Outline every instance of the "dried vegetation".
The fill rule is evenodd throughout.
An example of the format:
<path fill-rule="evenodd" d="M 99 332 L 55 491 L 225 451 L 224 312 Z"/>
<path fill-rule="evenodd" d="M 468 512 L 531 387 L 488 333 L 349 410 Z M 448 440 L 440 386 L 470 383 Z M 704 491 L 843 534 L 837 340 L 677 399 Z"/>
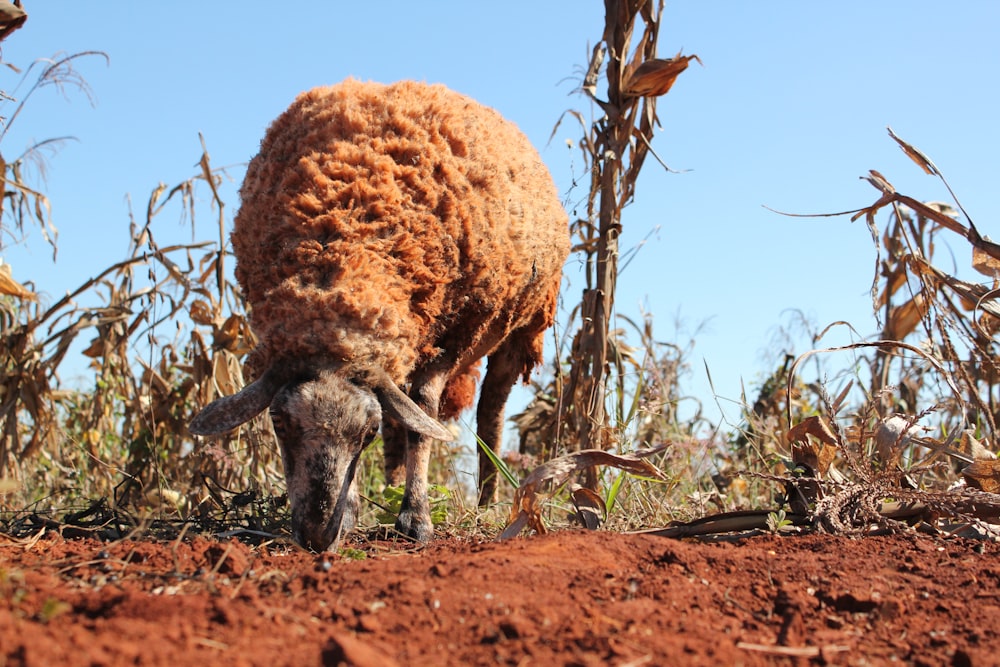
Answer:
<path fill-rule="evenodd" d="M 443 447 L 435 455 L 438 478 L 451 481 L 439 490 L 436 516 L 445 531 L 516 532 L 569 521 L 621 530 L 653 527 L 664 535 L 683 535 L 742 530 L 866 532 L 904 527 L 992 534 L 1000 513 L 1000 465 L 993 454 L 1000 397 L 996 342 L 1000 313 L 996 301 L 1000 248 L 982 235 L 960 203 L 926 203 L 898 192 L 875 170 L 865 177 L 879 192 L 872 206 L 842 214 L 866 221 L 878 254 L 871 296 L 881 331 L 846 347 L 820 347 L 830 327 L 814 334 L 812 352 L 786 358 L 746 404 L 743 422 L 731 434 L 708 422 L 682 388 L 689 345 L 659 342 L 650 315 L 637 321 L 614 311 L 623 211 L 634 198 L 638 172 L 652 152 L 657 103 L 696 56 L 655 57 L 662 2 L 606 0 L 606 28 L 579 85 L 594 117 L 568 112 L 583 130 L 579 147 L 588 166 L 582 216 L 573 222 L 574 251 L 586 268 L 586 287 L 558 330 L 555 358 L 527 408 L 513 419 L 521 436 L 519 452 L 496 462 L 511 485 L 499 513 L 483 514 L 464 497 L 461 452 Z M 226 207 L 217 189 L 226 170 L 213 168 L 205 150 L 197 174 L 180 185 L 155 187 L 143 212 L 129 221 L 130 253 L 48 306 L 34 290 L 30 277 L 0 265 L 0 524 L 9 533 L 70 525 L 112 537 L 145 527 L 184 526 L 187 522 L 266 535 L 280 532 L 285 512 L 275 437 L 265 416 L 219 440 L 196 443 L 184 426 L 200 407 L 243 386 L 242 361 L 255 342 L 226 261 Z M 25 171 L 59 143 L 53 139 L 31 147 L 16 159 L 2 162 L 0 240 L 5 247 L 35 230 L 57 248 L 48 199 Z M 48 86 L 88 92 L 75 67 L 79 59 L 102 54 L 79 54 L 43 63 L 26 95 L 0 99 L 6 118 L 0 145 L 32 95 Z M 194 224 L 208 206 L 216 240 L 161 247 L 154 238 L 159 219 L 170 211 Z M 370 525 L 390 521 L 398 494 L 383 485 L 376 446 L 361 472 Z M 942 269 L 936 255 L 969 246 L 979 283 Z M 66 386 L 58 372 L 75 353 L 88 359 L 86 386 Z M 891 136 L 922 170 L 945 181 L 931 160 L 904 140 Z M 663 527 L 674 518 L 697 520 Z"/>

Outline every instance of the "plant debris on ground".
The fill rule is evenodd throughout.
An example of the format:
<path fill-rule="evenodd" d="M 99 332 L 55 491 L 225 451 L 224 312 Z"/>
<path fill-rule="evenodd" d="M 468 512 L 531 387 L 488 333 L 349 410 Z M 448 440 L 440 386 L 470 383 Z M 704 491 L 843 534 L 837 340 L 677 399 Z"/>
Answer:
<path fill-rule="evenodd" d="M 944 188 L 950 201 L 925 200 L 897 191 L 888 176 L 873 169 L 863 177 L 878 193 L 872 205 L 828 216 L 865 221 L 877 256 L 870 292 L 877 331 L 805 322 L 807 350 L 788 348 L 744 402 L 739 424 L 712 424 L 684 387 L 696 338 L 666 342 L 652 313 L 636 319 L 614 308 L 617 269 L 637 250 L 617 246 L 646 156 L 673 173 L 651 147 L 658 97 L 668 93 L 697 56 L 655 57 L 662 2 L 606 0 L 607 24 L 579 83 L 593 113 L 567 112 L 581 127 L 586 207 L 570 229 L 587 278 L 581 295 L 567 295 L 566 319 L 555 327 L 555 352 L 526 409 L 514 416 L 519 448 L 494 461 L 506 483 L 498 506 L 482 511 L 470 500 L 469 451 L 441 443 L 431 459 L 436 542 L 419 548 L 391 534 L 401 490 L 386 485 L 379 446 L 369 448 L 357 472 L 363 502 L 362 530 L 337 554 L 308 554 L 290 543 L 278 445 L 267 414 L 221 438 L 196 441 L 186 427 L 199 408 L 244 386 L 243 359 L 256 343 L 226 250 L 227 205 L 221 193 L 228 169 L 213 166 L 204 138 L 196 172 L 178 185 L 155 185 L 144 207 L 122 223 L 130 252 L 50 304 L 36 290 L 29 267 L 0 263 L 0 664 L 108 664 L 226 659 L 240 665 L 285 662 L 371 664 L 662 664 L 684 655 L 686 664 L 771 664 L 777 660 L 829 663 L 992 664 L 998 639 L 1000 463 L 996 456 L 1000 393 L 998 358 L 1000 247 L 984 235 L 931 158 L 890 130 L 890 139 Z M 89 52 L 40 61 L 24 71 L 25 95 L 2 95 L 0 252 L 34 232 L 58 248 L 51 203 L 31 174 L 60 143 L 45 140 L 16 153 L 6 142 L 7 127 L 28 117 L 31 99 L 49 86 L 90 94 L 78 67 L 104 54 Z M 171 213 L 192 227 L 191 243 L 160 246 L 157 229 Z M 66 384 L 60 376 L 76 349 L 88 364 L 85 380 Z M 26 23 L 17 4 L 0 18 L 0 42 Z M 851 345 L 825 345 L 832 331 L 848 331 Z M 200 240 L 194 221 L 212 220 L 212 239 Z"/>

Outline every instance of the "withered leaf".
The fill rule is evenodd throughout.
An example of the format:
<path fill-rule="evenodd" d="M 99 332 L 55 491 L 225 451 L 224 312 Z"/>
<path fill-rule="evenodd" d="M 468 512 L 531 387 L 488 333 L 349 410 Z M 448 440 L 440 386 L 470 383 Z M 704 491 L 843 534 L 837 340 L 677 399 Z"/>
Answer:
<path fill-rule="evenodd" d="M 1000 316 L 1000 306 L 997 302 L 997 292 L 980 284 L 961 280 L 942 271 L 924 262 L 922 272 L 947 285 L 961 298 L 963 307 L 969 310 L 981 310 L 996 316 Z"/>
<path fill-rule="evenodd" d="M 0 294 L 12 296 L 23 299 L 36 300 L 36 295 L 11 277 L 10 272 L 9 265 L 0 265 Z"/>
<path fill-rule="evenodd" d="M 984 251 L 979 246 L 973 247 L 972 262 L 972 267 L 981 274 L 994 279 L 1000 278 L 1000 260 Z"/>
<path fill-rule="evenodd" d="M 234 394 L 242 387 L 243 383 L 242 373 L 237 362 L 234 367 L 231 355 L 225 354 L 216 354 L 212 360 L 213 366 L 213 378 L 220 395 L 227 395 Z"/>
<path fill-rule="evenodd" d="M 89 358 L 94 359 L 102 358 L 105 354 L 106 350 L 106 342 L 99 336 L 93 338 L 89 346 L 80 353 Z"/>
<path fill-rule="evenodd" d="M 576 519 L 582 526 L 589 530 L 597 530 L 606 518 L 607 514 L 607 508 L 603 498 L 595 492 L 585 487 L 574 484 L 571 490 L 571 496 L 576 512 Z"/>
<path fill-rule="evenodd" d="M 808 418 L 795 425 L 786 433 L 786 439 L 791 446 L 793 462 L 805 464 L 821 476 L 826 474 L 836 455 L 839 446 L 837 438 L 823 418 L 817 415 Z M 811 435 L 815 440 L 809 440 Z"/>
<path fill-rule="evenodd" d="M 884 193 L 890 195 L 896 194 L 895 188 L 877 170 L 869 170 L 870 175 L 862 178 Z"/>
<path fill-rule="evenodd" d="M 555 458 L 535 468 L 522 482 L 515 492 L 509 523 L 498 539 L 507 539 L 517 535 L 526 526 L 543 535 L 546 530 L 541 514 L 543 500 L 556 492 L 575 472 L 596 466 L 611 466 L 639 476 L 663 480 L 666 476 L 653 465 L 644 459 L 665 449 L 669 445 L 665 444 L 654 448 L 641 450 L 629 455 L 618 455 L 596 449 L 583 450 Z M 548 494 L 541 489 L 544 485 L 549 485 Z"/>
<path fill-rule="evenodd" d="M 886 276 L 885 286 L 878 299 L 877 304 L 880 306 L 884 306 L 889 298 L 898 291 L 900 287 L 906 284 L 908 275 L 906 271 L 900 268 L 896 268 L 890 275 Z"/>
<path fill-rule="evenodd" d="M 508 524 L 498 537 L 498 541 L 503 541 L 517 536 L 527 527 L 529 527 L 530 517 L 528 511 L 520 510 Z M 539 531 L 535 526 L 531 526 L 540 534 L 545 534 L 545 529 L 543 525 Z"/>
<path fill-rule="evenodd" d="M 919 215 L 932 220 L 949 230 L 962 235 L 968 237 L 969 230 L 961 223 L 953 217 L 945 213 L 939 202 L 931 202 L 928 204 L 903 195 L 898 195 L 898 201 L 911 209 Z"/>
<path fill-rule="evenodd" d="M 894 133 L 891 127 L 887 128 L 889 134 L 897 143 L 907 156 L 919 166 L 923 171 L 929 175 L 940 175 L 937 168 L 929 158 L 921 151 L 899 137 Z"/>
<path fill-rule="evenodd" d="M 832 414 L 837 414 L 841 409 L 848 395 L 854 384 L 854 380 L 850 380 L 840 393 L 831 403 L 831 410 Z"/>
<path fill-rule="evenodd" d="M 900 306 L 891 308 L 884 329 L 883 338 L 890 340 L 902 340 L 914 331 L 928 312 L 923 294 L 918 293 L 910 300 Z"/>
<path fill-rule="evenodd" d="M 799 441 L 805 441 L 807 434 L 817 438 L 821 443 L 836 446 L 838 445 L 838 441 L 835 435 L 825 421 L 821 416 L 816 415 L 806 418 L 789 430 L 786 435 L 786 439 L 791 443 Z"/>
<path fill-rule="evenodd" d="M 897 415 L 893 415 L 881 421 L 874 434 L 875 453 L 881 463 L 887 468 L 895 467 L 900 461 L 903 451 L 911 442 L 913 437 L 926 429 L 922 426 L 916 423 L 916 418 L 907 418 Z"/>
<path fill-rule="evenodd" d="M 638 97 L 653 97 L 665 95 L 670 89 L 679 75 L 685 70 L 692 59 L 702 63 L 697 55 L 682 56 L 680 52 L 673 58 L 665 59 L 655 58 L 644 62 L 627 74 L 623 87 L 623 92 L 627 95 Z"/>
<path fill-rule="evenodd" d="M 968 486 L 991 493 L 996 493 L 1000 492 L 1000 460 L 975 460 L 961 472 Z"/>
<path fill-rule="evenodd" d="M 189 315 L 194 322 L 200 325 L 210 325 L 213 321 L 211 308 L 207 302 L 199 299 L 192 302 L 189 309 Z"/>
<path fill-rule="evenodd" d="M 988 449 L 988 447 L 980 440 L 976 438 L 972 429 L 964 429 L 957 445 L 956 450 L 974 460 L 997 460 L 997 455 Z"/>

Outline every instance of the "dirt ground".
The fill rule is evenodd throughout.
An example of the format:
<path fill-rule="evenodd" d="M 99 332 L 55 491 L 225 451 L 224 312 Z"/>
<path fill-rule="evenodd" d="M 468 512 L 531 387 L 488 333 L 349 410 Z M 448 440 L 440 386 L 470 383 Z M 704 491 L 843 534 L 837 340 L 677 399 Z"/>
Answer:
<path fill-rule="evenodd" d="M 569 531 L 496 543 L 473 543 L 445 537 L 421 549 L 399 542 L 359 542 L 354 557 L 309 554 L 285 545 L 248 546 L 235 540 L 122 541 L 111 543 L 46 535 L 32 542 L 0 537 L 0 665 L 360 665 L 683 665 L 835 664 L 1000 665 L 1000 544 L 908 534 L 854 539 L 818 535 L 782 536 L 762 535 L 716 542 L 679 541 L 655 536 Z"/>

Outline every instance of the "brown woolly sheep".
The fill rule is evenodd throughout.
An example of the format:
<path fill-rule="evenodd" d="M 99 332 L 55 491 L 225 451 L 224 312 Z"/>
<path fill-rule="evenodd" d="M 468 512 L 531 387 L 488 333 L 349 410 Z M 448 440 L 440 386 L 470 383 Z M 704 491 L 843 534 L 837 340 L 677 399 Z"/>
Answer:
<path fill-rule="evenodd" d="M 514 383 L 541 362 L 544 332 L 553 322 L 563 264 L 570 248 L 567 219 L 548 171 L 524 135 L 498 113 L 444 87 L 411 82 L 387 85 L 349 81 L 303 93 L 270 127 L 246 174 L 231 240 L 237 260 L 236 276 L 251 307 L 251 322 L 260 340 L 247 365 L 258 378 L 237 394 L 210 403 L 191 423 L 190 432 L 206 436 L 231 430 L 269 407 L 280 441 L 296 540 L 315 551 L 330 548 L 355 522 L 359 502 L 354 476 L 358 458 L 382 427 L 388 482 L 407 485 L 395 527 L 402 533 L 423 542 L 433 534 L 427 495 L 427 469 L 431 440 L 454 438 L 437 420 L 452 418 L 473 403 L 479 359 L 489 359 L 477 411 L 477 435 L 496 452 L 501 444 L 504 406 Z M 495 469 L 480 451 L 480 503 L 489 503 L 496 489 Z"/>

